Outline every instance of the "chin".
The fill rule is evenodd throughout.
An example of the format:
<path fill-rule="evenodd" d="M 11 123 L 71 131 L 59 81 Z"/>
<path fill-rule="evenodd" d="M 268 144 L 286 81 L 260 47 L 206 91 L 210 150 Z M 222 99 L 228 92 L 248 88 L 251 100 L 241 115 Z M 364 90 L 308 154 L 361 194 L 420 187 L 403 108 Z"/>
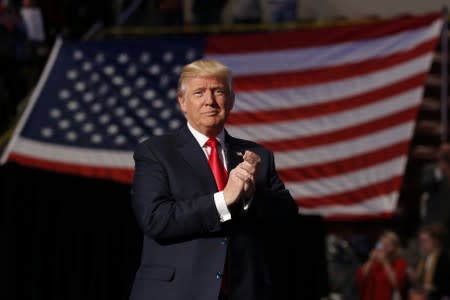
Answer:
<path fill-rule="evenodd" d="M 209 129 L 210 130 L 222 130 L 224 126 L 223 125 L 222 123 L 218 123 L 220 124 L 216 124 L 204 125 L 204 127 Z"/>
<path fill-rule="evenodd" d="M 222 119 L 208 119 L 210 120 L 205 120 L 203 123 L 204 126 L 207 127 L 212 127 L 223 126 L 224 122 Z"/>
<path fill-rule="evenodd" d="M 222 122 L 206 122 L 208 123 L 203 123 L 204 128 L 207 128 L 209 130 L 219 130 L 219 131 L 223 129 L 224 125 L 224 123 Z"/>

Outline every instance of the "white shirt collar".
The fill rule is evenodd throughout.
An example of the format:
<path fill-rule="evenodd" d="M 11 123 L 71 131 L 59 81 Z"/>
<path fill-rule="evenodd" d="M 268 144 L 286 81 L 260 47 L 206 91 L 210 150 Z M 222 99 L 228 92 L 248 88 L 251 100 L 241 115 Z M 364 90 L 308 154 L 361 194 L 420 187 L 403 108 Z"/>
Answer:
<path fill-rule="evenodd" d="M 205 135 L 201 133 L 192 127 L 188 122 L 187 124 L 188 128 L 201 147 L 204 147 L 209 138 Z M 225 138 L 224 129 L 222 129 L 222 130 L 216 137 L 222 147 L 224 147 Z"/>

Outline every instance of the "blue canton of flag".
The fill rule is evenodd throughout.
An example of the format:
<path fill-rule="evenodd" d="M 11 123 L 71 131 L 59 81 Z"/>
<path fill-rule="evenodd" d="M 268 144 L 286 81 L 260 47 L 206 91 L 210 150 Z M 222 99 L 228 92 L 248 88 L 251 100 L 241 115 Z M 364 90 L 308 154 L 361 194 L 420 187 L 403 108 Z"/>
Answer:
<path fill-rule="evenodd" d="M 177 104 L 177 80 L 183 65 L 201 57 L 202 39 L 190 38 L 183 41 L 167 39 L 142 41 L 135 40 L 116 42 L 112 41 L 64 43 L 62 46 L 28 120 L 21 134 L 26 138 L 63 145 L 102 149 L 132 150 L 138 142 L 153 135 L 161 135 L 178 128 L 185 122 Z"/>

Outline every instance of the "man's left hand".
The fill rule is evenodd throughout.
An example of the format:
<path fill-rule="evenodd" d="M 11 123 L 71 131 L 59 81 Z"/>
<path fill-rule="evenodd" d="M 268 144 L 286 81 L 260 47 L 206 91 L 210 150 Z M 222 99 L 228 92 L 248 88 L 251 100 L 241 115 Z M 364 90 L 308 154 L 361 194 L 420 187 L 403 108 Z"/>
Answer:
<path fill-rule="evenodd" d="M 244 161 L 238 166 L 248 172 L 251 176 L 252 180 L 246 182 L 244 188 L 244 196 L 247 198 L 252 198 L 255 191 L 255 176 L 258 169 L 259 163 L 260 165 L 261 160 L 260 156 L 253 152 L 246 150 L 243 157 Z"/>

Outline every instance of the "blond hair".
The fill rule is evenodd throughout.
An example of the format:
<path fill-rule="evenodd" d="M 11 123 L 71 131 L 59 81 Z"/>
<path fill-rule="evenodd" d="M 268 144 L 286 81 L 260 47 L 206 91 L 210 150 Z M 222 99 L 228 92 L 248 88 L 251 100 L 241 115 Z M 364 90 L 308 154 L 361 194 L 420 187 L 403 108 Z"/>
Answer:
<path fill-rule="evenodd" d="M 228 88 L 228 92 L 231 93 L 232 91 L 232 77 L 231 72 L 229 68 L 223 64 L 217 61 L 213 60 L 197 60 L 193 62 L 184 66 L 181 72 L 178 83 L 178 93 L 184 93 L 186 89 L 186 82 L 192 78 L 201 77 L 213 77 L 220 78 L 226 80 Z"/>
<path fill-rule="evenodd" d="M 398 258 L 401 254 L 401 242 L 399 237 L 395 232 L 391 231 L 386 231 L 381 235 L 381 239 L 385 238 L 389 240 L 394 247 L 395 249 L 392 259 L 394 259 Z"/>

